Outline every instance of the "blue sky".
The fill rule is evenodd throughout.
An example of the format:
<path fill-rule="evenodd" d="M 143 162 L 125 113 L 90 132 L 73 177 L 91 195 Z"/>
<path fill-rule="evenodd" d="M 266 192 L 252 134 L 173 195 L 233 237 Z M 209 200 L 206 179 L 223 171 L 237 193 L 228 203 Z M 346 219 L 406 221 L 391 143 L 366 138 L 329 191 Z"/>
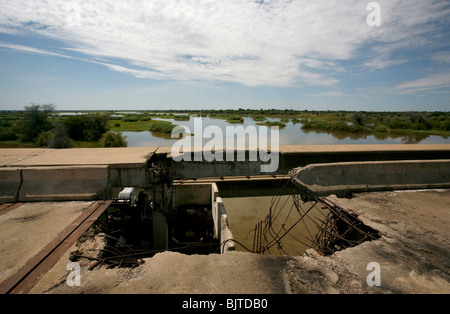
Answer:
<path fill-rule="evenodd" d="M 0 0 L 0 110 L 22 109 L 31 103 L 53 103 L 58 110 L 113 110 L 271 108 L 307 110 L 426 111 L 448 111 L 450 107 L 450 1 L 400 0 L 378 1 L 379 7 L 380 26 L 369 26 L 367 21 L 369 1 L 355 0 L 334 1 L 326 0 L 307 1 L 303 0 L 229 0 L 99 1 L 35 0 L 19 1 Z"/>

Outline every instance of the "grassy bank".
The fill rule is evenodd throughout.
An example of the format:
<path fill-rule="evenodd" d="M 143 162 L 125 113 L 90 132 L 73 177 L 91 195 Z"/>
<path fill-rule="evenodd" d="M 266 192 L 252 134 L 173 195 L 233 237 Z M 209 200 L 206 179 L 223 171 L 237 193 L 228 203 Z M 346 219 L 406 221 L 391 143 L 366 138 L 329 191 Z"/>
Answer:
<path fill-rule="evenodd" d="M 114 131 L 127 132 L 141 132 L 146 131 L 164 133 L 171 133 L 173 129 L 177 126 L 168 121 L 152 120 L 143 121 L 141 120 L 132 122 L 128 121 L 120 120 L 110 120 L 108 123 L 110 130 Z"/>

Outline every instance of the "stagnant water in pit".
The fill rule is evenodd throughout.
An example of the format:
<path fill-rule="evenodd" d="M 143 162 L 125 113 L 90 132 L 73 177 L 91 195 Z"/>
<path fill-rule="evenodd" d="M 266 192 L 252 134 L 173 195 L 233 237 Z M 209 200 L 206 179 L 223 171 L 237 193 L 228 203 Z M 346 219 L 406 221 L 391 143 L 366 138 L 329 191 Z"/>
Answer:
<path fill-rule="evenodd" d="M 266 234 L 270 242 L 276 233 L 280 237 L 293 226 L 295 226 L 279 241 L 274 241 L 269 253 L 273 255 L 302 255 L 310 246 L 315 236 L 319 231 L 316 225 L 311 219 L 323 219 L 324 211 L 319 205 L 314 206 L 303 219 L 298 222 L 301 214 L 297 210 L 291 195 L 276 195 L 270 196 L 228 197 L 222 198 L 228 215 L 229 226 L 233 234 L 234 239 L 238 241 L 235 246 L 237 251 L 242 251 L 253 250 L 254 242 L 255 226 L 269 214 L 272 207 L 272 232 Z M 302 209 L 307 210 L 314 204 L 312 203 L 303 203 Z M 279 242 L 281 242 L 281 247 L 279 247 Z"/>

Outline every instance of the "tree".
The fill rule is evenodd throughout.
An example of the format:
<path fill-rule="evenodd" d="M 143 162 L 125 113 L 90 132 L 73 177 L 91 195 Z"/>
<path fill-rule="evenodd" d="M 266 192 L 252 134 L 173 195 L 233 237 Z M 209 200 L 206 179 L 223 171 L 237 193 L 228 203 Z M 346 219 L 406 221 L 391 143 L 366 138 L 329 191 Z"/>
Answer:
<path fill-rule="evenodd" d="M 84 115 L 77 115 L 69 117 L 65 119 L 64 123 L 67 128 L 69 136 L 74 140 L 79 141 L 97 141 L 101 138 L 104 133 L 108 131 L 108 122 L 109 116 L 101 114 L 88 114 Z"/>
<path fill-rule="evenodd" d="M 358 126 L 363 125 L 363 116 L 359 113 L 355 113 L 352 118 L 354 123 L 354 124 Z"/>
<path fill-rule="evenodd" d="M 48 104 L 43 105 L 35 104 L 31 104 L 30 106 L 26 106 L 24 114 L 22 127 L 23 139 L 25 141 L 34 141 L 38 137 L 41 132 L 45 132 L 51 130 L 53 126 L 48 119 L 50 115 L 55 109 L 54 105 Z"/>
<path fill-rule="evenodd" d="M 68 135 L 67 131 L 65 127 L 62 123 L 57 123 L 54 129 L 53 133 L 54 133 L 52 138 L 50 139 L 48 143 L 48 147 L 53 148 L 69 148 L 73 147 L 73 145 Z"/>
<path fill-rule="evenodd" d="M 123 136 L 121 132 L 108 131 L 108 132 L 104 134 L 100 140 L 100 143 L 102 147 L 126 147 L 127 145 L 126 136 Z"/>

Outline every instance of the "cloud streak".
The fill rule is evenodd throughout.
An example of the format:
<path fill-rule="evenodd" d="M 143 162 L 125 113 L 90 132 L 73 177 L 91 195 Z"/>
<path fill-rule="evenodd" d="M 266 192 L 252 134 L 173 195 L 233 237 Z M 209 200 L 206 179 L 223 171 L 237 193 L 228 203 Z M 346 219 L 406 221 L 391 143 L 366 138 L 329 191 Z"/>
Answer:
<path fill-rule="evenodd" d="M 406 82 L 399 84 L 395 87 L 395 91 L 401 94 L 413 94 L 418 92 L 431 91 L 437 91 L 446 88 L 450 88 L 450 72 L 445 73 L 438 73 L 426 76 L 412 81 Z"/>
<path fill-rule="evenodd" d="M 280 0 L 262 1 L 229 0 L 225 1 L 197 0 L 134 1 L 130 2 L 107 0 L 102 1 L 30 0 L 16 1 L 0 0 L 0 33 L 21 34 L 31 36 L 42 36 L 62 42 L 59 53 L 49 52 L 43 49 L 2 43 L 2 48 L 69 58 L 72 53 L 81 53 L 85 61 L 101 64 L 113 71 L 117 71 L 140 78 L 183 81 L 200 80 L 233 82 L 249 86 L 297 87 L 306 85 L 317 86 L 335 86 L 340 83 L 338 76 L 348 70 L 340 63 L 354 59 L 364 47 L 367 51 L 367 57 L 360 61 L 362 67 L 379 69 L 405 62 L 392 57 L 394 51 L 431 44 L 426 35 L 441 27 L 434 22 L 450 14 L 443 1 L 395 0 L 381 2 L 383 27 L 370 28 L 366 23 L 367 14 L 366 3 L 359 0 L 333 1 Z"/>

